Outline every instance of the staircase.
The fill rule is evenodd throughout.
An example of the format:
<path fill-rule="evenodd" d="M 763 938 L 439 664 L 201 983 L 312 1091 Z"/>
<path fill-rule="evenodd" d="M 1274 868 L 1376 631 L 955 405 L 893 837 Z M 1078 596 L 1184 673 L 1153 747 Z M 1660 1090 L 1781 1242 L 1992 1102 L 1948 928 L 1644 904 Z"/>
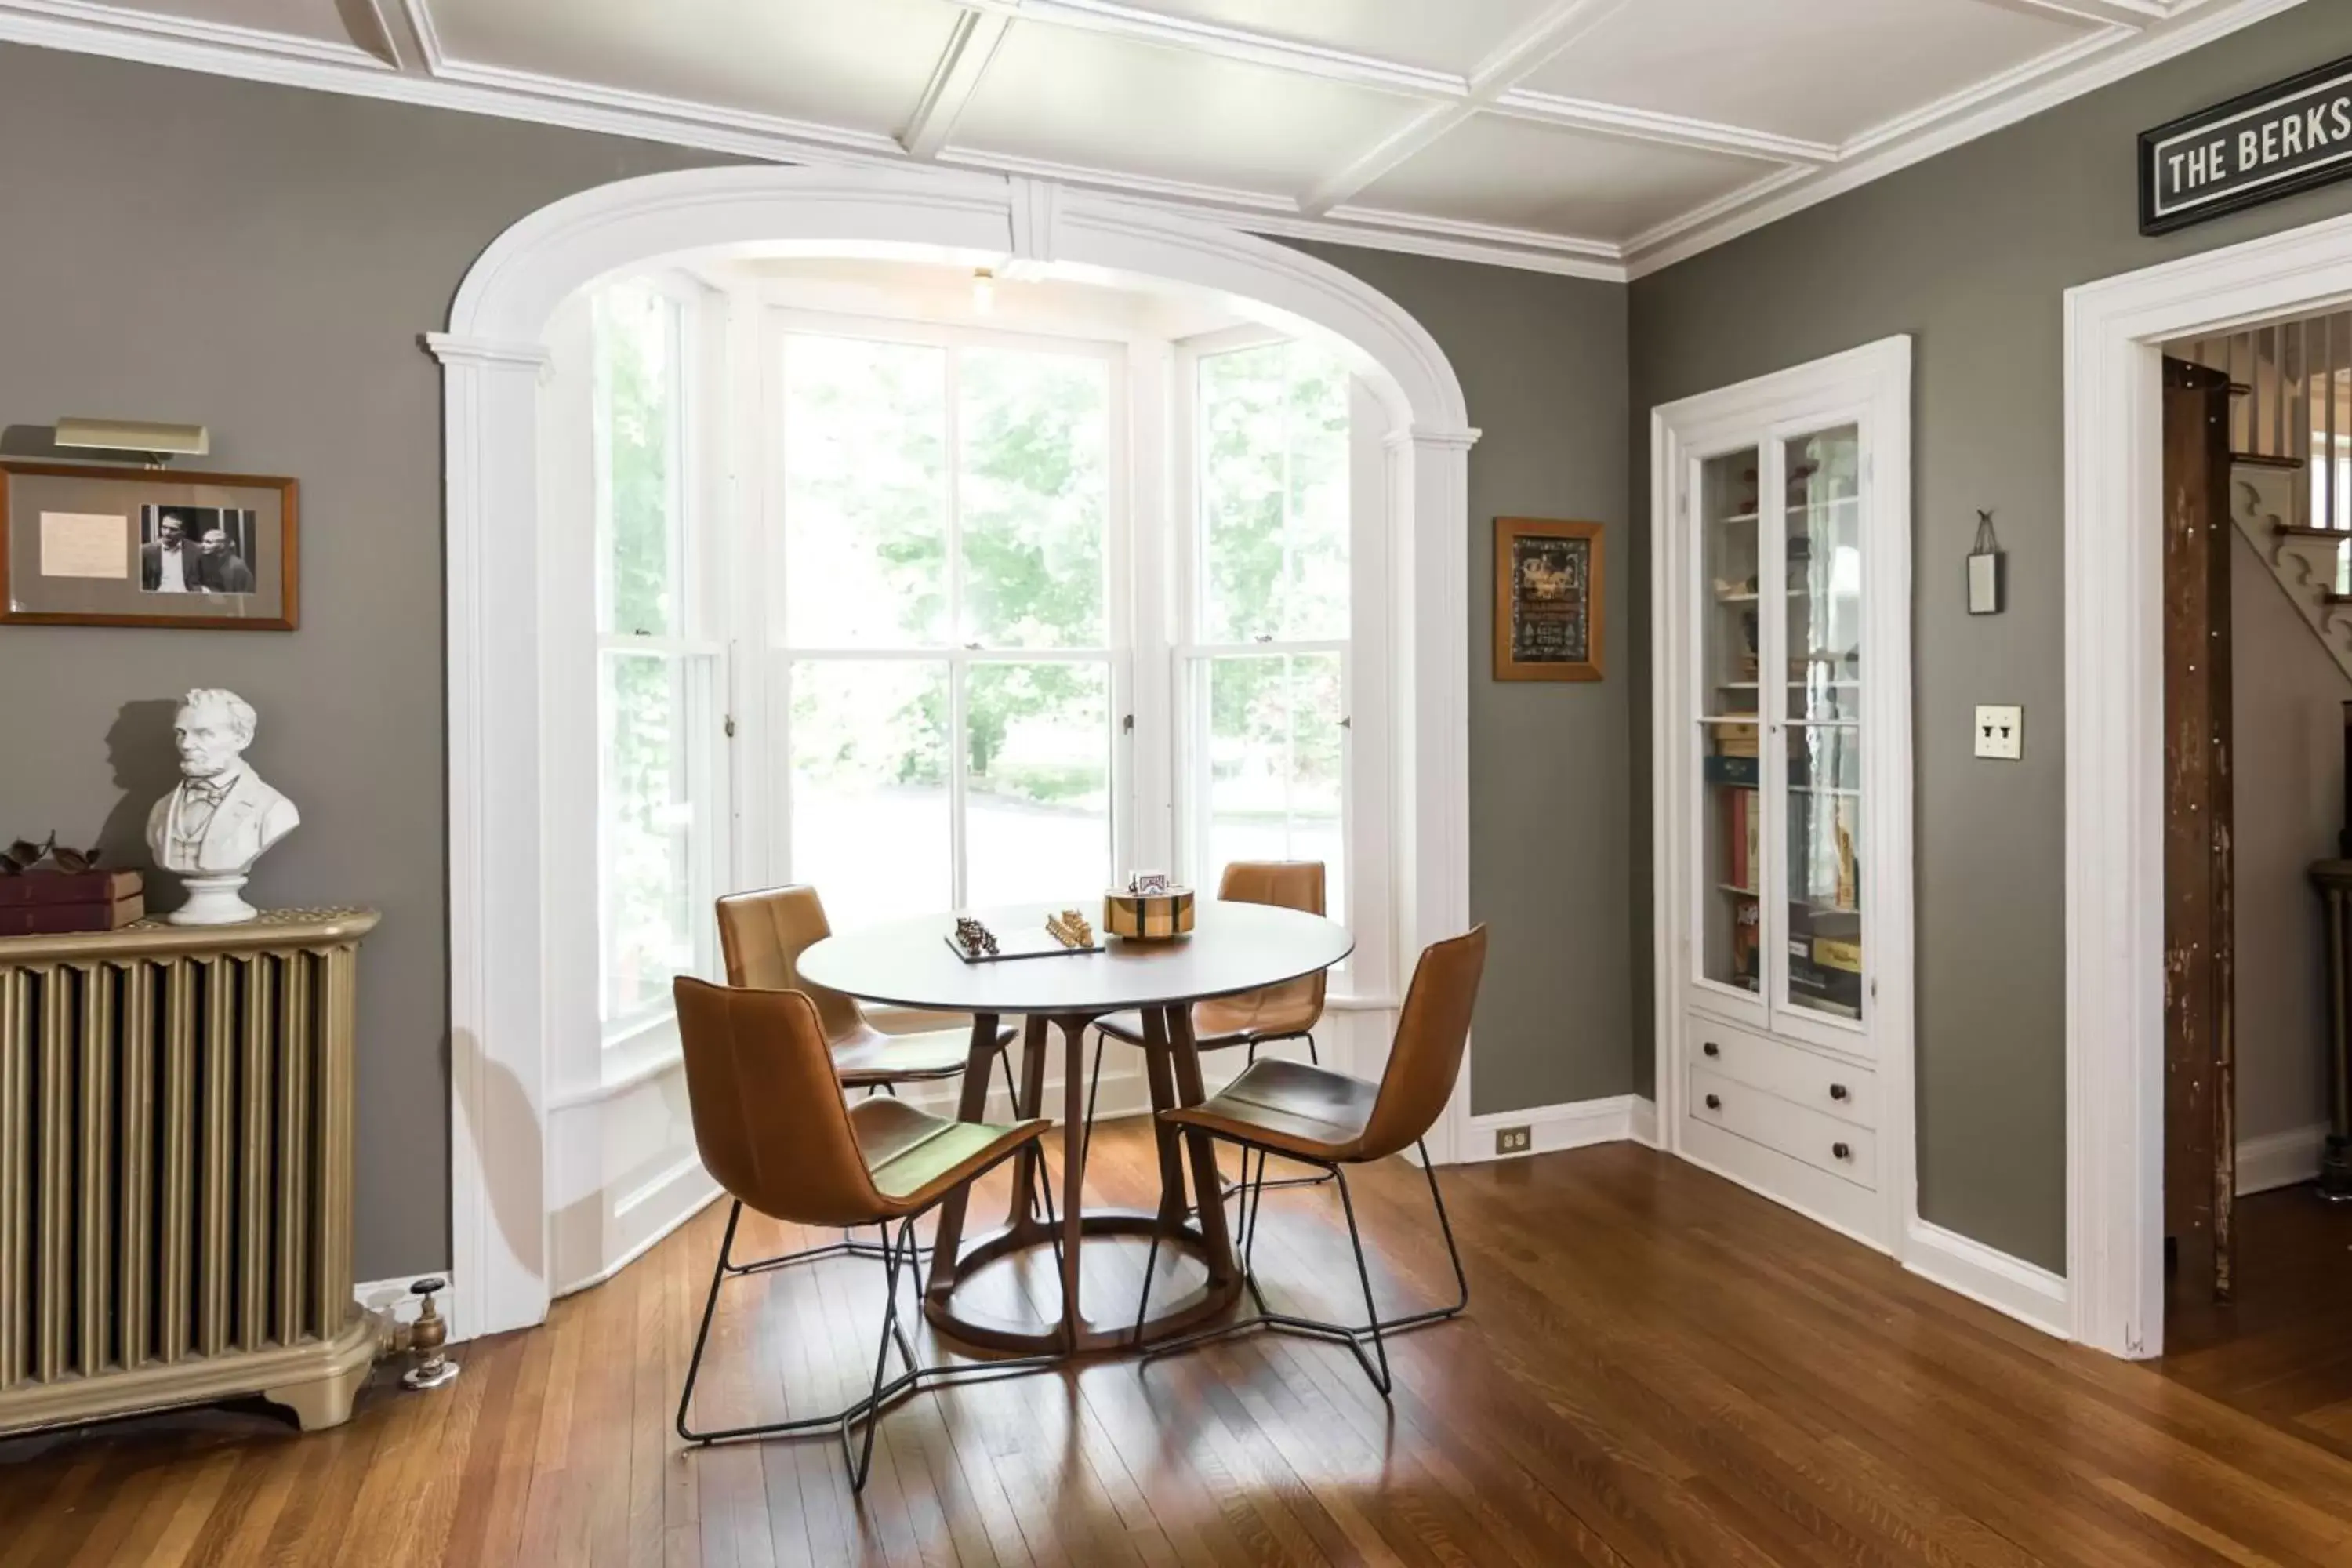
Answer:
<path fill-rule="evenodd" d="M 2231 516 L 2341 670 L 2352 682 L 2352 311 L 2168 346 L 2170 353 L 2225 373 L 2232 380 Z"/>

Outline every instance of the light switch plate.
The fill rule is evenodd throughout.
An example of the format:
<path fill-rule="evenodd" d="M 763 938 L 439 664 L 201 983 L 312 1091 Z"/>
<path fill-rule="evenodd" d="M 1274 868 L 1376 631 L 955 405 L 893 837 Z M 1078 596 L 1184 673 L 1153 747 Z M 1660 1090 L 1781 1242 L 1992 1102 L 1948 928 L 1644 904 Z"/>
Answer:
<path fill-rule="evenodd" d="M 2019 760 L 2021 756 L 2022 722 L 2021 706 L 1979 705 L 1975 709 L 1976 720 L 1974 753 L 1977 757 L 2004 760 Z"/>

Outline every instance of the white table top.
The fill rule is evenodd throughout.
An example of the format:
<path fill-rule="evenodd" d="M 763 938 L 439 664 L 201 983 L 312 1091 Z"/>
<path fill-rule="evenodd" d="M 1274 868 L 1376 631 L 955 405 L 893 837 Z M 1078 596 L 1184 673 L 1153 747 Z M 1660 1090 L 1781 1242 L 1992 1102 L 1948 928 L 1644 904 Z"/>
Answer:
<path fill-rule="evenodd" d="M 1351 952 L 1354 940 L 1346 928 L 1326 918 L 1277 907 L 1202 899 L 1196 903 L 1194 933 L 1171 941 L 1140 942 L 1102 936 L 1107 952 L 967 963 L 947 945 L 957 915 L 940 912 L 829 936 L 803 952 L 797 967 L 807 981 L 864 1000 L 937 1011 L 1001 1015 L 1105 1015 L 1134 1008 L 1170 1005 L 1258 989 L 1327 969 Z M 970 911 L 999 935 L 1040 931 L 1053 905 L 995 907 Z M 1097 920 L 1098 906 L 1082 911 Z"/>

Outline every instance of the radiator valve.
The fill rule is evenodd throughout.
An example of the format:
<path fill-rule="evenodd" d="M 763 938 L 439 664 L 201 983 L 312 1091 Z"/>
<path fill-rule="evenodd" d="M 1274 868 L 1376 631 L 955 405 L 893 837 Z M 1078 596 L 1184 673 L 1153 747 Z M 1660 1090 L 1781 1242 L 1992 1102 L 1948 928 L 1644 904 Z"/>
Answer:
<path fill-rule="evenodd" d="M 418 1315 L 409 1330 L 410 1349 L 417 1360 L 402 1379 L 403 1385 L 413 1390 L 434 1389 L 455 1380 L 461 1368 L 444 1354 L 447 1333 L 447 1321 L 439 1315 L 434 1294 L 446 1289 L 446 1281 L 437 1277 L 416 1280 L 410 1289 L 422 1299 Z"/>

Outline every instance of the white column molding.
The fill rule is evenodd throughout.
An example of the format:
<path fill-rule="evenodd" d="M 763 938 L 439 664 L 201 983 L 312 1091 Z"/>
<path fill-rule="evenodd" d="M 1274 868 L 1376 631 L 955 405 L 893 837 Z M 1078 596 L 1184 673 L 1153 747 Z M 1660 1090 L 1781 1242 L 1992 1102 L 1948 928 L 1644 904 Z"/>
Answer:
<path fill-rule="evenodd" d="M 1411 425 L 1390 436 L 1392 501 L 1402 503 L 1394 531 L 1396 600 L 1395 817 L 1400 842 L 1394 906 L 1397 913 L 1396 984 L 1402 995 L 1423 948 L 1468 929 L 1468 571 L 1467 458 L 1479 431 Z M 1432 1131 L 1430 1156 L 1438 1164 L 1466 1157 L 1475 1041 L 1466 1053 L 1446 1115 Z"/>
<path fill-rule="evenodd" d="M 541 971 L 537 626 L 535 595 L 511 587 L 535 582 L 536 529 L 500 524 L 537 516 L 536 441 L 513 441 L 513 431 L 535 432 L 547 351 L 539 344 L 429 334 L 425 343 L 442 363 L 445 382 L 446 696 L 447 700 L 452 1275 L 467 1282 L 453 1331 L 461 1338 L 541 1321 L 548 1309 L 547 1253 L 543 1224 L 545 1089 Z"/>
<path fill-rule="evenodd" d="M 1396 673 L 1399 959 L 1467 926 L 1467 451 L 1474 440 L 1458 381 L 1434 339 L 1394 303 L 1350 274 L 1299 251 L 1203 219 L 1036 180 L 953 172 L 752 165 L 680 172 L 608 184 L 560 201 L 517 223 L 475 262 L 453 303 L 447 333 L 426 339 L 445 367 L 450 830 L 453 1263 L 468 1335 L 521 1327 L 543 1319 L 551 1290 L 547 867 L 569 847 L 546 845 L 541 781 L 593 779 L 589 759 L 552 754 L 541 699 L 549 630 L 536 595 L 544 490 L 540 471 L 546 334 L 560 304 L 601 278 L 690 253 L 903 256 L 968 266 L 1003 258 L 1095 281 L 1144 280 L 1214 293 L 1283 333 L 1314 337 L 1343 351 L 1391 422 L 1389 503 L 1399 570 Z M 1433 1154 L 1452 1157 L 1451 1117 L 1433 1135 Z"/>

